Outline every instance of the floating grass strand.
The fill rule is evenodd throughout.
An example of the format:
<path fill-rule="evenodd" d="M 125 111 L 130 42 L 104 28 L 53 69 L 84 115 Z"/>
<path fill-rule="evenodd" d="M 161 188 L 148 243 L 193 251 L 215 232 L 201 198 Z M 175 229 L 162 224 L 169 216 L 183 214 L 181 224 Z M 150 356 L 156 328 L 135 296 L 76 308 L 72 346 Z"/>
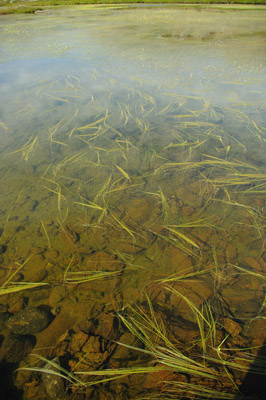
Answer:
<path fill-rule="evenodd" d="M 203 161 L 197 161 L 199 162 L 193 161 L 189 162 L 169 162 L 157 168 L 154 172 L 156 174 L 164 170 L 169 170 L 174 169 L 178 167 L 183 167 L 187 169 L 192 169 L 199 168 L 203 166 L 209 166 L 220 167 L 224 169 L 234 170 L 236 167 L 240 168 L 257 169 L 256 167 L 246 163 L 244 163 L 240 161 L 229 161 L 210 156 L 206 155 L 205 156 L 212 159 L 207 159 Z"/>
<path fill-rule="evenodd" d="M 169 237 L 154 231 L 148 230 L 150 232 L 154 235 L 169 243 L 175 247 L 179 248 L 187 254 L 191 256 L 199 257 L 200 258 L 198 255 L 189 248 L 188 247 L 183 245 L 181 242 L 176 240 L 177 239 L 171 238 Z"/>
<path fill-rule="evenodd" d="M 160 189 L 161 204 L 162 208 L 162 217 L 165 224 L 168 220 L 169 206 L 167 202 L 166 198 L 161 188 Z"/>
<path fill-rule="evenodd" d="M 186 382 L 162 381 L 166 386 L 166 395 L 164 395 L 164 399 L 171 399 L 175 396 L 179 395 L 185 396 L 191 398 L 195 396 L 205 399 L 210 398 L 208 399 L 234 400 L 243 400 L 243 396 L 239 397 L 235 394 L 228 393 L 219 391 L 214 389 Z M 155 399 L 153 396 L 150 398 Z"/>
<path fill-rule="evenodd" d="M 12 282 L 10 281 L 8 285 L 5 287 L 1 287 L 0 290 L 0 295 L 5 295 L 29 289 L 33 289 L 38 287 L 45 286 L 49 285 L 49 283 L 43 282 Z"/>
<path fill-rule="evenodd" d="M 199 276 L 200 275 L 204 275 L 210 272 L 211 270 L 212 269 L 207 269 L 200 271 L 194 271 L 193 268 L 189 268 L 187 269 L 182 271 L 169 276 L 169 277 L 162 279 L 155 280 L 154 282 L 159 282 L 163 283 L 174 282 L 188 279 Z M 186 272 L 188 271 L 193 271 L 192 272 Z"/>
<path fill-rule="evenodd" d="M 266 276 L 248 269 L 232 264 L 228 264 L 232 267 L 235 268 L 243 273 L 254 276 L 260 279 L 266 280 Z"/>
<path fill-rule="evenodd" d="M 128 173 L 119 166 L 116 164 L 115 165 L 115 166 L 125 178 L 129 181 L 131 181 L 130 177 L 129 177 Z"/>
<path fill-rule="evenodd" d="M 197 244 L 191 239 L 188 236 L 181 232 L 175 229 L 174 229 L 168 225 L 164 227 L 175 235 L 179 237 L 189 244 L 199 249 L 201 247 Z"/>
<path fill-rule="evenodd" d="M 117 271 L 88 271 L 72 272 L 68 272 L 63 280 L 67 283 L 78 284 L 95 280 L 112 278 L 112 277 L 120 275 L 122 273 L 122 270 Z"/>
<path fill-rule="evenodd" d="M 27 161 L 29 160 L 29 156 L 33 153 L 34 148 L 38 140 L 38 136 L 34 136 L 36 137 L 34 138 L 31 136 L 30 138 L 23 147 L 10 153 L 7 153 L 10 155 L 15 154 L 19 152 L 22 152 L 22 160 L 23 158 L 26 162 Z"/>

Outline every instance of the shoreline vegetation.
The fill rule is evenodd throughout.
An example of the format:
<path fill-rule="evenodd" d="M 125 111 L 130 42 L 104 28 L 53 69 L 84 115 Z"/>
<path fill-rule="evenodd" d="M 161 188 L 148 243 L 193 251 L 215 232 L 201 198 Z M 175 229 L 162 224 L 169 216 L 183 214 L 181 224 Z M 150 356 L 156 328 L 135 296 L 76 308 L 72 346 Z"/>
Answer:
<path fill-rule="evenodd" d="M 253 6 L 264 6 L 266 5 L 266 0 L 133 0 L 61 0 L 33 0 L 26 1 L 0 0 L 0 15 L 23 13 L 38 13 L 44 11 L 46 7 L 71 6 L 78 5 L 105 6 L 112 5 L 110 6 L 124 5 L 145 4 L 156 5 L 160 4 L 185 6 L 210 7 L 221 7 L 241 9 L 249 9 Z"/>

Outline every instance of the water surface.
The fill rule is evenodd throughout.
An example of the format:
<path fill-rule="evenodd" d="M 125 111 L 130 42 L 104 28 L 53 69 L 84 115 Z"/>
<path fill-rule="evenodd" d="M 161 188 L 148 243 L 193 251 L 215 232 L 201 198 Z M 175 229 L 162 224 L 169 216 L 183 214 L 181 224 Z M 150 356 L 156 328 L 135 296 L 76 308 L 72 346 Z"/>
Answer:
<path fill-rule="evenodd" d="M 3 283 L 23 263 L 18 280 L 53 284 L 48 288 L 22 292 L 13 296 L 26 298 L 29 305 L 55 305 L 50 296 L 54 285 L 68 285 L 68 297 L 59 300 L 60 308 L 76 315 L 78 321 L 93 318 L 101 312 L 114 312 L 141 301 L 144 289 L 159 308 L 165 300 L 166 312 L 188 321 L 195 319 L 190 310 L 175 307 L 169 296 L 164 299 L 154 288 L 154 283 L 168 278 L 207 270 L 204 274 L 193 278 L 192 289 L 184 294 L 199 306 L 210 300 L 218 321 L 225 316 L 240 321 L 243 330 L 252 319 L 263 316 L 264 287 L 258 275 L 264 275 L 266 262 L 265 247 L 266 134 L 265 115 L 266 74 L 265 69 L 265 9 L 230 10 L 155 6 L 128 7 L 88 7 L 51 9 L 42 14 L 1 17 L 0 78 L 0 181 L 1 185 L 0 214 Z M 71 311 L 73 289 L 76 303 L 91 302 L 91 315 L 84 315 L 83 307 Z M 98 270 L 107 275 L 73 288 L 72 282 L 91 278 Z M 250 292 L 245 310 L 238 298 Z M 243 276 L 259 280 L 253 286 L 243 281 Z"/>

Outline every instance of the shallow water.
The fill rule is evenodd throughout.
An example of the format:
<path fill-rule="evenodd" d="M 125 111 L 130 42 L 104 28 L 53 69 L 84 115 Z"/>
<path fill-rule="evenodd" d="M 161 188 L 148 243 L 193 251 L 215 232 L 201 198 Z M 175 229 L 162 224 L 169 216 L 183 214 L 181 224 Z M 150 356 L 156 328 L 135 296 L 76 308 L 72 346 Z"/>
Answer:
<path fill-rule="evenodd" d="M 42 14 L 6 17 L 0 17 L 0 138 L 0 181 L 1 185 L 0 218 L 2 253 L 1 280 L 6 288 L 14 281 L 48 283 L 46 288 L 27 290 L 1 299 L 10 306 L 20 299 L 32 306 L 47 305 L 70 313 L 73 325 L 96 316 L 103 312 L 114 312 L 143 301 L 144 289 L 159 308 L 164 301 L 171 313 L 187 321 L 195 319 L 190 310 L 174 307 L 169 296 L 165 301 L 154 289 L 154 281 L 174 282 L 167 277 L 208 270 L 204 275 L 193 277 L 192 286 L 185 294 L 199 306 L 210 300 L 218 319 L 227 316 L 241 322 L 242 331 L 252 319 L 264 316 L 264 287 L 262 282 L 266 265 L 265 242 L 266 139 L 265 110 L 266 77 L 265 62 L 265 9 L 239 10 L 141 6 L 137 7 L 90 7 L 51 9 Z M 69 293 L 55 301 L 52 295 L 55 286 L 65 284 Z M 90 313 L 84 314 L 82 304 L 91 303 Z M 246 309 L 238 298 L 247 294 Z M 94 280 L 72 287 L 79 279 Z M 35 351 L 45 346 L 40 340 Z M 74 298 L 78 308 L 70 308 Z M 104 277 L 95 273 L 106 272 Z"/>

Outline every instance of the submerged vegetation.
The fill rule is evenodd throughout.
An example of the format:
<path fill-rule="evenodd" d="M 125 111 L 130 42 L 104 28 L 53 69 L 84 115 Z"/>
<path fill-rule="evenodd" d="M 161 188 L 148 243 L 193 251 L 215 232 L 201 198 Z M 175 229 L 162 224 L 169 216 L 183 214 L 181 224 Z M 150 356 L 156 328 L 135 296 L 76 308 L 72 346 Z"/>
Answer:
<path fill-rule="evenodd" d="M 263 18 L 258 14 L 251 27 L 242 13 L 243 26 L 232 23 L 230 31 L 225 29 L 226 13 L 201 12 L 196 25 L 186 31 L 192 11 L 168 10 L 152 8 L 137 10 L 85 10 L 76 18 L 75 12 L 54 11 L 41 25 L 34 16 L 18 17 L 5 21 L 1 28 L 3 78 L 0 82 L 4 97 L 1 101 L 0 126 L 0 183 L 6 194 L 0 198 L 0 270 L 1 366 L 14 376 L 15 389 L 6 387 L 5 398 L 15 398 L 20 390 L 25 398 L 106 399 L 223 399 L 264 398 L 264 386 L 255 383 L 265 374 L 266 254 L 265 239 L 266 145 L 264 49 Z M 212 19 L 217 31 L 210 30 L 209 23 Z M 59 41 L 50 41 L 56 30 Z M 76 34 L 65 37 L 64 31 Z M 242 50 L 236 55 L 236 45 Z"/>

